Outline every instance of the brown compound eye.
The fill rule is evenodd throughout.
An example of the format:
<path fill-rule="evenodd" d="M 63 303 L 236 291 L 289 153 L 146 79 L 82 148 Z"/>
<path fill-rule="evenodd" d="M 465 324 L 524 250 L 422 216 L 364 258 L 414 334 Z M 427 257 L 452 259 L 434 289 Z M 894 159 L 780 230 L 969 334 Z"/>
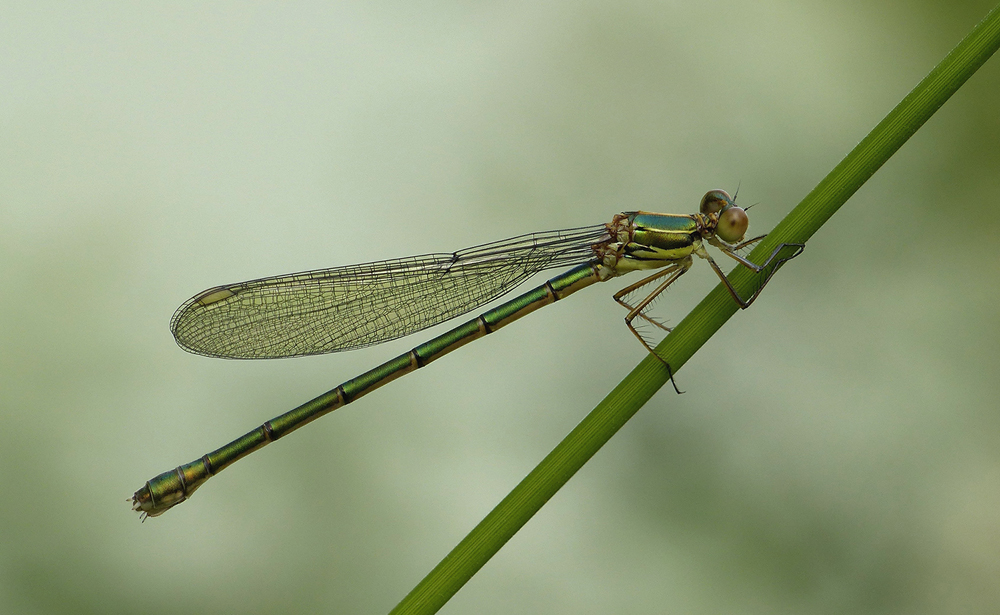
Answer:
<path fill-rule="evenodd" d="M 734 205 L 733 201 L 729 194 L 723 190 L 711 190 L 705 194 L 701 202 L 700 211 L 703 214 L 707 214 L 716 213 L 720 211 L 728 205 Z"/>
<path fill-rule="evenodd" d="M 749 221 L 746 212 L 741 208 L 734 206 L 726 210 L 720 217 L 716 232 L 719 238 L 728 243 L 737 243 L 743 239 L 748 228 Z"/>

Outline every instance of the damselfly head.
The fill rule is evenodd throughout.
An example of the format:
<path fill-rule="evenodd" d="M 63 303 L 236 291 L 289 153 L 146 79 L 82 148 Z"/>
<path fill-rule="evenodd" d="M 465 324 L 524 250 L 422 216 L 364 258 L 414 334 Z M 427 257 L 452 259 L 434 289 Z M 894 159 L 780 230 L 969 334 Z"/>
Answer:
<path fill-rule="evenodd" d="M 700 210 L 702 214 L 718 214 L 718 224 L 715 231 L 718 237 L 728 243 L 735 243 L 742 240 L 748 227 L 749 222 L 746 212 L 735 204 L 735 199 L 723 190 L 717 190 L 707 192 L 701 202 Z"/>

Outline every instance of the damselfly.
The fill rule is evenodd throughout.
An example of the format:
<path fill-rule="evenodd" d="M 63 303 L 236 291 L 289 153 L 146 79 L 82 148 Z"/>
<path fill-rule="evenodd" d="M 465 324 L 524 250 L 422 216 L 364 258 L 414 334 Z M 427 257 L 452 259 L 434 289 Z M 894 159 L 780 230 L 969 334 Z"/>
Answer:
<path fill-rule="evenodd" d="M 459 251 L 319 270 L 214 287 L 186 301 L 173 316 L 170 327 L 179 346 L 193 353 L 214 357 L 249 359 L 291 357 L 356 349 L 408 335 L 470 311 L 500 297 L 540 270 L 576 264 L 571 270 L 407 352 L 268 422 L 217 450 L 148 481 L 131 499 L 132 507 L 143 516 L 157 516 L 186 499 L 209 478 L 242 457 L 361 396 L 527 314 L 594 283 L 639 270 L 657 271 L 616 293 L 613 299 L 627 309 L 626 325 L 651 354 L 656 352 L 633 325 L 636 317 L 669 332 L 669 328 L 645 313 L 652 301 L 691 267 L 693 254 L 707 260 L 741 308 L 747 308 L 780 265 L 802 252 L 803 244 L 780 244 L 759 267 L 738 253 L 766 236 L 743 240 L 749 223 L 746 212 L 724 190 L 711 190 L 703 197 L 699 213 L 686 215 L 628 212 L 615 215 L 608 224 L 524 235 Z M 706 242 L 758 274 L 758 289 L 747 299 L 742 298 L 704 247 Z M 634 292 L 656 282 L 655 289 L 639 301 L 630 300 Z"/>

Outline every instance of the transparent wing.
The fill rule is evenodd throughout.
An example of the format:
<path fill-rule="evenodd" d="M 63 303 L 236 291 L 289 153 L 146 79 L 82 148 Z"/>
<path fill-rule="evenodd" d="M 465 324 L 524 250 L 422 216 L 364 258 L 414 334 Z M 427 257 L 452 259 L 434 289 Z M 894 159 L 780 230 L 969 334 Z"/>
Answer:
<path fill-rule="evenodd" d="M 196 354 L 227 358 L 278 358 L 326 353 L 363 347 L 402 337 L 465 313 L 506 293 L 540 270 L 582 262 L 593 256 L 591 245 L 609 238 L 604 224 L 574 229 L 528 234 L 451 253 L 433 254 L 277 276 L 211 288 L 184 302 L 171 318 L 171 330 L 179 346 Z"/>

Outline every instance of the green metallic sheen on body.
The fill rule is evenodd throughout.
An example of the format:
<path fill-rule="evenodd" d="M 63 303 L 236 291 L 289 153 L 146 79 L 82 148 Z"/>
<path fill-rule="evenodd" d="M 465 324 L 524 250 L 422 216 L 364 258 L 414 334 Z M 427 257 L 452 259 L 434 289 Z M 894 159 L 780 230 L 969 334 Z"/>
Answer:
<path fill-rule="evenodd" d="M 690 255 L 702 241 L 695 215 L 659 214 L 643 212 L 637 212 L 631 215 L 633 230 L 632 241 L 625 245 L 625 255 L 639 260 L 658 261 L 673 261 L 682 259 Z"/>
<path fill-rule="evenodd" d="M 609 279 L 615 275 L 613 271 L 600 265 L 587 263 L 575 267 L 550 280 L 549 284 L 555 293 L 557 298 L 560 299 L 580 289 L 599 281 L 603 281 Z"/>
<path fill-rule="evenodd" d="M 487 325 L 490 332 L 494 331 L 511 322 L 539 308 L 554 302 L 556 299 L 547 286 L 543 285 L 528 292 L 518 297 L 513 300 L 486 312 L 480 317 Z"/>
<path fill-rule="evenodd" d="M 268 421 L 271 433 L 271 440 L 275 440 L 301 427 L 315 419 L 347 403 L 340 395 L 341 386 L 330 391 L 288 412 Z"/>
<path fill-rule="evenodd" d="M 150 481 L 133 496 L 134 507 L 149 516 L 156 516 L 185 500 L 206 480 L 237 460 L 286 434 L 439 357 L 512 321 L 577 290 L 611 277 L 613 271 L 588 263 L 576 267 L 521 295 L 405 353 L 270 421 L 200 459 L 159 475 Z M 206 467 L 206 457 L 210 467 Z"/>
<path fill-rule="evenodd" d="M 266 430 L 261 426 L 205 456 L 209 463 L 209 469 L 213 475 L 237 460 L 267 444 L 272 439 L 267 436 Z"/>
<path fill-rule="evenodd" d="M 354 400 L 398 377 L 417 369 L 418 365 L 414 362 L 409 352 L 394 358 L 367 372 L 344 383 L 340 387 L 344 393 L 345 403 L 349 403 Z"/>
<path fill-rule="evenodd" d="M 413 351 L 417 356 L 421 366 L 425 365 L 445 354 L 488 333 L 481 325 L 478 319 L 473 319 L 437 337 L 414 348 Z"/>
<path fill-rule="evenodd" d="M 134 506 L 151 516 L 155 516 L 184 501 L 202 484 L 211 476 L 204 464 L 204 460 L 200 459 L 159 475 L 148 481 L 145 486 L 134 494 L 133 498 Z"/>

